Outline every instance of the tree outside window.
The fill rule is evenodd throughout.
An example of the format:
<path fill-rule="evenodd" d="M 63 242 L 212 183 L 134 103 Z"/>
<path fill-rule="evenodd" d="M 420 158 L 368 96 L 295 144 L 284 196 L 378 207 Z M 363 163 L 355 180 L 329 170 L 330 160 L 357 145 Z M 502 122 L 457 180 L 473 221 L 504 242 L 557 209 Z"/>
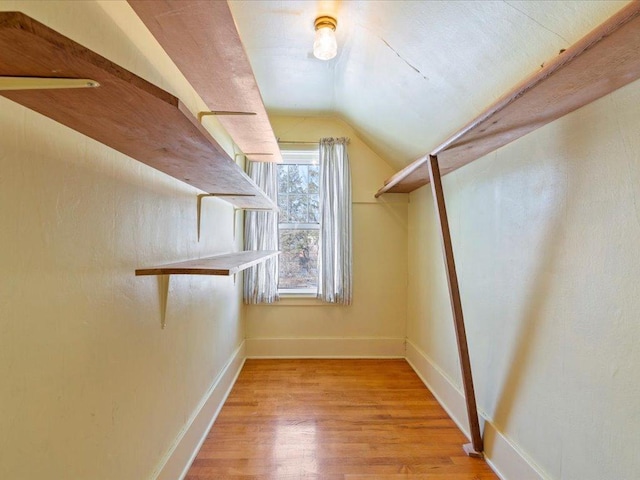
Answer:
<path fill-rule="evenodd" d="M 283 152 L 284 162 L 278 166 L 279 244 L 279 249 L 282 253 L 279 258 L 279 289 L 280 293 L 309 294 L 316 294 L 318 282 L 319 197 L 319 168 L 317 163 L 318 155 L 316 150 L 312 151 L 295 152 L 289 151 Z"/>

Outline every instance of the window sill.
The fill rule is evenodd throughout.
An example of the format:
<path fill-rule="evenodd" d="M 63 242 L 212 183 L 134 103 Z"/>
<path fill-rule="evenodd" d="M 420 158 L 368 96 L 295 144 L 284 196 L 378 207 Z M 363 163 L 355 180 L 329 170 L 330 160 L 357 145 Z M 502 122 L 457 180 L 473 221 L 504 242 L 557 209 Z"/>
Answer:
<path fill-rule="evenodd" d="M 321 300 L 317 299 L 314 294 L 281 294 L 279 302 L 258 304 L 258 306 L 276 307 L 295 306 L 307 306 L 324 307 L 339 306 L 339 304 L 322 302 Z"/>

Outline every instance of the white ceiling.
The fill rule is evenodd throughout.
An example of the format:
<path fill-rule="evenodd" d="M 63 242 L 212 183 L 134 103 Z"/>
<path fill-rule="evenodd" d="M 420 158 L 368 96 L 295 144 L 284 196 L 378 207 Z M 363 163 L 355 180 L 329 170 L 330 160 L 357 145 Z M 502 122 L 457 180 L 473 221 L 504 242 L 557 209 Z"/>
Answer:
<path fill-rule="evenodd" d="M 288 0 L 282 1 L 231 0 L 230 5 L 269 113 L 300 115 L 328 114 L 341 116 L 351 124 L 371 147 L 398 169 L 434 148 L 543 63 L 576 41 L 625 5 L 628 1 L 380 1 L 364 0 L 332 1 Z M 314 33 L 313 22 L 321 13 L 337 17 L 338 57 L 326 62 L 315 59 L 311 53 Z"/>

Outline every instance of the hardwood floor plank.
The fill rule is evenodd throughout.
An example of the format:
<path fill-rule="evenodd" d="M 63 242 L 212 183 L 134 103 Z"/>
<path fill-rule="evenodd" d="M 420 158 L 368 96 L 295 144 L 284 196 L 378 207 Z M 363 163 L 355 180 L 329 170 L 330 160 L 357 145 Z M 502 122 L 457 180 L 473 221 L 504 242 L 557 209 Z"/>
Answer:
<path fill-rule="evenodd" d="M 186 480 L 302 480 L 386 480 L 404 479 L 459 480 L 494 480 L 498 478 L 482 460 L 468 458 L 461 447 L 467 440 L 404 360 L 306 360 L 248 360 L 199 453 L 187 475 Z"/>

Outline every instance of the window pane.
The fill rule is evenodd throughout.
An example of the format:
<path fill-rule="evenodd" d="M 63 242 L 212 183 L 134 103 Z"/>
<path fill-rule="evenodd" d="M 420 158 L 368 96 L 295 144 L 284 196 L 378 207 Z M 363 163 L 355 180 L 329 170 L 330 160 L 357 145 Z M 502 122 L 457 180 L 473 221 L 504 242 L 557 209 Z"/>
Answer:
<path fill-rule="evenodd" d="M 308 223 L 319 223 L 319 195 L 308 195 L 308 211 L 309 215 L 308 219 Z"/>
<path fill-rule="evenodd" d="M 310 165 L 308 168 L 308 177 L 309 183 L 308 192 L 314 194 L 319 193 L 319 165 Z"/>
<path fill-rule="evenodd" d="M 288 165 L 278 165 L 278 193 L 284 193 L 288 192 Z"/>
<path fill-rule="evenodd" d="M 279 289 L 313 288 L 317 288 L 317 270 L 318 240 L 319 230 L 307 230 L 298 229 L 294 230 L 280 230 L 279 237 L 279 248 L 282 252 L 279 258 Z"/>
<path fill-rule="evenodd" d="M 308 195 L 288 195 L 288 221 L 294 223 L 306 223 L 308 216 Z"/>
<path fill-rule="evenodd" d="M 288 165 L 287 191 L 290 193 L 304 193 L 306 189 L 306 174 L 301 169 L 305 166 L 299 165 L 293 165 Z"/>
<path fill-rule="evenodd" d="M 279 193 L 278 196 L 278 206 L 280 210 L 279 217 L 279 223 L 289 223 L 288 204 L 288 195 Z"/>
<path fill-rule="evenodd" d="M 300 176 L 300 183 L 302 188 L 302 192 L 304 193 L 308 193 L 308 185 L 309 181 L 308 176 L 308 166 L 306 165 L 298 165 L 298 169 Z"/>

